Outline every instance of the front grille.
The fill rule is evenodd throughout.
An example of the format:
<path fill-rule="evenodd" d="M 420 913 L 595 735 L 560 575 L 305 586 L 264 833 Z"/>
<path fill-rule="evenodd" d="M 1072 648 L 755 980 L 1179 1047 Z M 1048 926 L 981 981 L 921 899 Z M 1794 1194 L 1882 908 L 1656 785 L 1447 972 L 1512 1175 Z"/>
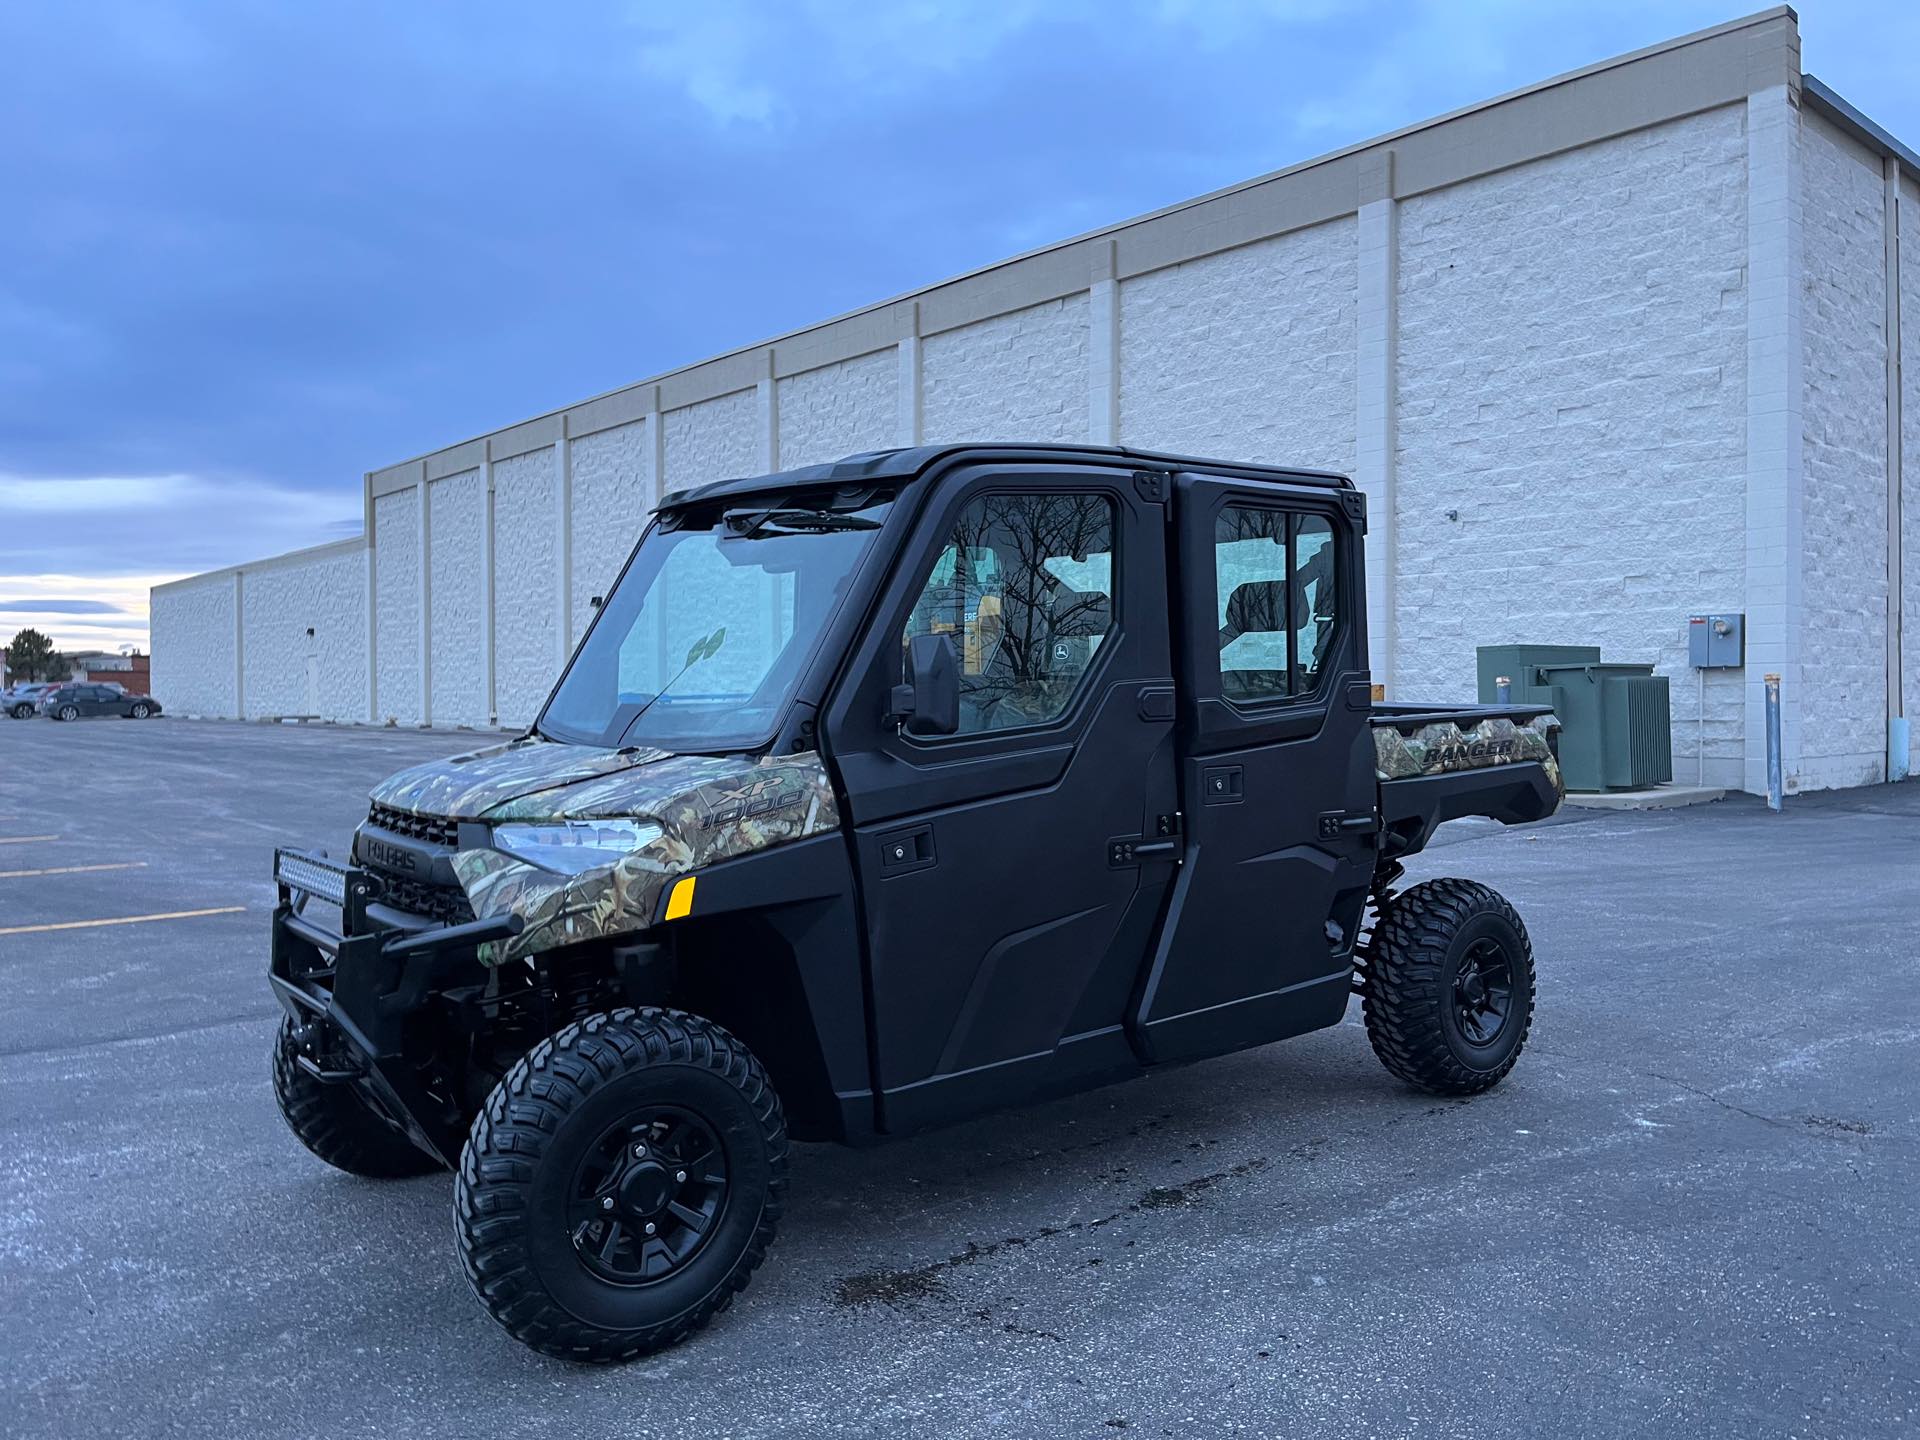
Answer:
<path fill-rule="evenodd" d="M 453 819 L 416 814 L 375 803 L 370 808 L 368 824 L 398 835 L 442 845 L 452 848 L 457 844 L 458 823 Z"/>
<path fill-rule="evenodd" d="M 391 870 L 379 864 L 362 862 L 381 881 L 383 903 L 447 924 L 467 923 L 476 918 L 463 890 L 456 886 L 444 886 Z M 457 844 L 458 822 L 448 818 L 421 815 L 376 803 L 370 807 L 368 826 L 398 836 L 454 850 Z"/>
<path fill-rule="evenodd" d="M 464 891 L 456 887 L 445 888 L 375 870 L 383 887 L 383 903 L 408 912 L 428 917 L 445 924 L 465 924 L 476 918 Z"/>

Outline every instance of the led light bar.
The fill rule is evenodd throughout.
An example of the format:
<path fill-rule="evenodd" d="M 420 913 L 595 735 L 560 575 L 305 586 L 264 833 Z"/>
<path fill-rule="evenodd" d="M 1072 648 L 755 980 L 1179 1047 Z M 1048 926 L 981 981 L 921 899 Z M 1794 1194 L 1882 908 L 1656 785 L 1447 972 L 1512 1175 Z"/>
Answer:
<path fill-rule="evenodd" d="M 329 860 L 297 851 L 275 850 L 275 881 L 336 905 L 344 905 L 347 874 L 346 868 Z"/>

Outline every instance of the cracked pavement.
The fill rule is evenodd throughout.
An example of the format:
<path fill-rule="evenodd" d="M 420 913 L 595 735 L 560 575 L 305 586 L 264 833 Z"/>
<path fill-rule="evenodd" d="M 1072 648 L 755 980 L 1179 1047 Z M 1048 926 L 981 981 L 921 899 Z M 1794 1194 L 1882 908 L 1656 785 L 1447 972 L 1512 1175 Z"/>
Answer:
<path fill-rule="evenodd" d="M 452 1255 L 448 1176 L 376 1185 L 328 1172 L 282 1130 L 266 1077 L 275 1012 L 263 979 L 270 847 L 277 841 L 344 845 L 371 782 L 404 763 L 476 744 L 474 735 L 164 722 L 0 723 L 0 836 L 57 835 L 0 849 L 0 870 L 132 867 L 0 880 L 0 927 L 242 906 L 244 910 L 114 927 L 0 935 L 0 1433 L 11 1435 L 650 1436 L 1896 1436 L 1920 1429 L 1920 1065 L 1920 784 L 1794 799 L 1781 817 L 1744 798 L 1671 814 L 1581 813 L 1526 831 L 1456 823 L 1412 873 L 1479 878 L 1507 892 L 1533 932 L 1541 979 L 1534 1035 L 1513 1077 L 1484 1098 L 1445 1101 L 1402 1088 L 1372 1058 L 1355 1010 L 1334 1030 L 866 1151 L 798 1146 L 782 1238 L 746 1293 L 703 1337 L 655 1359 L 608 1371 L 545 1361 L 506 1338 L 471 1299 Z"/>

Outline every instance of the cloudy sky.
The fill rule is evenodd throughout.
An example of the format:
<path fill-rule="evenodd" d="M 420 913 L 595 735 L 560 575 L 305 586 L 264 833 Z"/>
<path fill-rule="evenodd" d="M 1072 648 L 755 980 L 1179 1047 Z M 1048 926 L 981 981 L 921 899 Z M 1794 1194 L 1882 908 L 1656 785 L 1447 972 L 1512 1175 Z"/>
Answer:
<path fill-rule="evenodd" d="M 12 0 L 0 9 L 0 215 L 0 641 L 33 622 L 67 650 L 145 640 L 145 589 L 155 581 L 357 533 L 360 472 L 1078 232 L 1222 186 L 1536 80 L 1758 8 L 1754 1 L 1339 3 L 1328 0 L 717 0 L 558 4 Z M 1804 62 L 1894 132 L 1920 145 L 1919 6 L 1804 0 Z"/>

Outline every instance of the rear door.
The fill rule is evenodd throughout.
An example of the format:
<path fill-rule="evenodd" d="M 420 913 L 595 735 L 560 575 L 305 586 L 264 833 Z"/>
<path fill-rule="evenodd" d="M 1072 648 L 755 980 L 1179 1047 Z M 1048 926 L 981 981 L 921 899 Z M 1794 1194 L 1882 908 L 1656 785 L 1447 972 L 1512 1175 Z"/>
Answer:
<path fill-rule="evenodd" d="M 876 1076 L 885 1128 L 896 1132 L 1139 1068 L 1126 1033 L 1134 992 L 1175 865 L 1174 714 L 1166 578 L 1165 476 L 1138 486 L 1129 472 L 1047 464 L 981 465 L 944 480 L 917 524 L 826 722 L 852 817 L 858 875 L 869 931 Z M 945 633 L 961 660 L 961 729 L 954 735 L 915 738 L 882 721 L 911 635 Z"/>
<path fill-rule="evenodd" d="M 1220 1053 L 1334 1023 L 1344 1010 L 1350 987 L 1352 945 L 1373 870 L 1375 792 L 1360 545 L 1365 509 L 1359 492 L 1303 483 L 1297 486 L 1181 474 L 1175 483 L 1181 796 L 1188 842 L 1168 914 L 1142 985 L 1135 1021 L 1140 1049 L 1154 1062 Z"/>

